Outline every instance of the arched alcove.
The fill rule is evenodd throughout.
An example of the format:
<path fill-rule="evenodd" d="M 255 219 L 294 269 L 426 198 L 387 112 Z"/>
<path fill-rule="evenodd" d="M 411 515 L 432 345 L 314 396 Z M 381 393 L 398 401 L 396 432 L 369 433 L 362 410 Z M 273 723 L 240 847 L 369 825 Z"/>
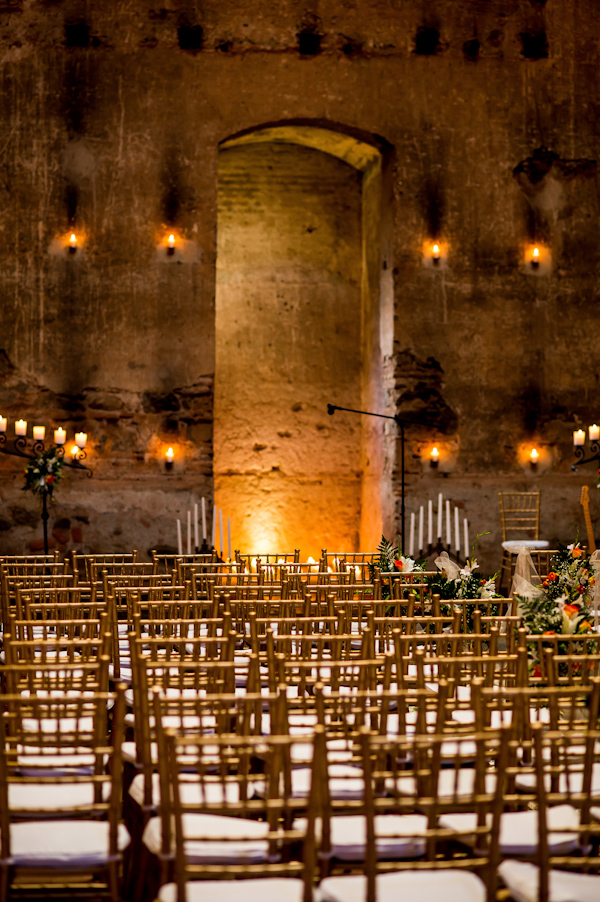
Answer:
<path fill-rule="evenodd" d="M 391 287 L 382 281 L 382 155 L 379 147 L 335 130 L 307 125 L 287 125 L 259 129 L 230 139 L 221 145 L 219 157 L 214 438 L 215 503 L 232 519 L 234 546 L 255 552 L 301 548 L 304 556 L 317 556 L 322 547 L 350 550 L 373 546 L 392 510 L 388 480 L 390 471 L 382 421 L 347 413 L 327 414 L 327 403 L 352 408 L 383 411 L 386 402 L 383 360 L 393 327 L 386 312 L 385 292 Z"/>

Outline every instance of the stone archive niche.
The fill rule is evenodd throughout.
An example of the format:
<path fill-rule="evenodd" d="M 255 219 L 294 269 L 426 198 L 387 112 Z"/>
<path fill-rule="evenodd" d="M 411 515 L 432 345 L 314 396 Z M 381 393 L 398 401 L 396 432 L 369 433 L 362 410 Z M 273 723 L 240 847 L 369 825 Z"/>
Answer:
<path fill-rule="evenodd" d="M 336 130 L 302 124 L 262 128 L 224 141 L 219 153 L 214 438 L 215 504 L 231 516 L 235 546 L 254 552 L 302 550 L 302 557 L 317 557 L 324 546 L 331 550 L 366 550 L 379 540 L 383 519 L 391 517 L 389 449 L 381 420 L 344 413 L 328 416 L 327 403 L 352 408 L 383 411 L 386 400 L 383 358 L 391 354 L 392 308 L 389 260 L 383 272 L 382 153 L 378 147 Z"/>

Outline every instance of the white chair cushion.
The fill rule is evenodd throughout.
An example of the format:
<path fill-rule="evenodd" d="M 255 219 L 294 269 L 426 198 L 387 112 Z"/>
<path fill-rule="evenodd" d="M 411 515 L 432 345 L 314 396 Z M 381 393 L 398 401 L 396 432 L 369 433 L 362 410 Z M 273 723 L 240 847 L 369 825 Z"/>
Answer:
<path fill-rule="evenodd" d="M 440 899 L 444 902 L 486 902 L 486 889 L 482 880 L 472 872 L 448 870 L 434 871 L 410 871 L 378 875 L 377 879 L 376 892 L 377 902 L 427 902 Z M 365 902 L 366 894 L 366 878 L 362 875 L 325 878 L 321 883 L 315 895 L 315 902 Z"/>
<path fill-rule="evenodd" d="M 600 876 L 555 870 L 550 870 L 549 875 L 549 902 L 597 902 L 600 898 Z M 517 902 L 538 902 L 538 867 L 533 864 L 509 859 L 502 862 L 499 866 L 499 873 L 503 881 L 510 891 L 512 898 Z"/>
<path fill-rule="evenodd" d="M 350 765 L 333 763 L 329 767 L 329 790 L 332 799 L 339 800 L 347 799 L 351 800 L 363 798 L 364 790 L 364 781 L 359 769 Z M 292 771 L 292 798 L 306 798 L 310 792 L 312 771 L 308 768 L 299 768 Z"/>
<path fill-rule="evenodd" d="M 63 812 L 92 804 L 94 800 L 93 795 L 93 784 L 89 783 L 56 784 L 10 783 L 8 789 L 9 807 L 15 812 L 22 810 L 40 811 L 47 810 L 50 816 L 57 817 Z M 110 798 L 111 790 L 111 784 L 107 782 L 102 787 L 102 797 L 105 802 Z"/>
<path fill-rule="evenodd" d="M 419 857 L 425 854 L 425 842 L 418 837 L 425 835 L 427 828 L 427 818 L 422 815 L 375 815 L 376 843 L 378 858 L 394 860 Z M 345 861 L 364 861 L 366 845 L 366 819 L 360 815 L 335 816 L 330 820 L 331 838 L 331 853 L 334 858 Z M 307 824 L 305 818 L 294 820 L 294 828 L 302 832 L 306 832 Z M 315 825 L 315 833 L 319 841 L 321 834 L 321 822 L 319 818 Z"/>
<path fill-rule="evenodd" d="M 475 782 L 475 770 L 469 767 L 456 770 L 452 768 L 445 768 L 440 771 L 438 782 L 438 797 L 442 799 L 460 798 L 473 795 Z M 388 778 L 387 787 L 389 791 L 397 791 L 405 795 L 415 795 L 415 778 L 411 776 L 403 776 L 398 779 Z M 485 792 L 491 794 L 495 793 L 496 779 L 495 774 L 485 774 Z"/>
<path fill-rule="evenodd" d="M 502 856 L 517 855 L 523 856 L 533 855 L 537 852 L 538 840 L 538 812 L 533 811 L 507 812 L 501 815 L 500 832 L 500 849 Z M 571 854 L 578 846 L 577 829 L 579 825 L 579 812 L 569 805 L 561 805 L 549 809 L 547 820 L 549 828 L 553 831 L 549 835 L 549 843 L 551 854 Z M 464 834 L 462 840 L 470 845 L 474 837 L 468 838 L 469 831 L 476 827 L 476 815 L 471 813 L 454 813 L 440 816 L 440 826 Z"/>
<path fill-rule="evenodd" d="M 50 821 L 45 820 L 12 824 L 10 828 L 12 856 L 12 863 L 18 867 L 77 868 L 97 867 L 107 862 L 109 854 L 109 826 L 107 822 L 78 820 Z M 118 836 L 118 847 L 121 852 L 130 844 L 129 834 L 123 825 L 119 825 Z"/>
<path fill-rule="evenodd" d="M 244 902 L 302 902 L 304 886 L 303 881 L 295 878 L 274 878 L 269 878 L 225 881 L 195 881 L 186 883 L 186 892 L 187 902 L 239 902 L 240 896 L 244 897 Z M 161 887 L 158 894 L 158 902 L 177 902 L 177 885 L 172 883 Z"/>
<path fill-rule="evenodd" d="M 206 814 L 183 814 L 182 821 L 184 836 L 206 835 L 216 838 L 211 840 L 185 839 L 185 853 L 188 860 L 195 863 L 255 863 L 269 860 L 269 844 L 265 838 L 269 833 L 268 823 L 240 818 Z M 162 847 L 162 831 L 160 817 L 151 817 L 144 830 L 142 841 L 153 854 L 158 855 Z"/>
<path fill-rule="evenodd" d="M 536 550 L 542 550 L 549 547 L 549 542 L 545 540 L 528 540 L 510 540 L 502 542 L 502 548 L 512 554 L 518 554 L 523 547 Z"/>
<path fill-rule="evenodd" d="M 195 775 L 182 773 L 180 777 L 180 796 L 183 804 L 199 805 L 203 802 L 210 804 L 219 804 L 223 802 L 223 792 L 221 783 L 207 784 L 202 788 Z M 144 799 L 144 774 L 137 774 L 129 787 L 129 793 L 134 802 L 141 806 Z M 157 807 L 160 803 L 160 782 L 158 773 L 153 773 L 152 778 L 152 804 Z M 227 785 L 226 801 L 230 804 L 236 804 L 239 800 L 239 787 L 237 783 L 232 782 Z M 253 787 L 255 796 L 262 797 L 265 792 L 265 785 L 262 780 L 257 780 Z"/>
<path fill-rule="evenodd" d="M 566 792 L 577 793 L 581 792 L 583 781 L 583 771 L 569 773 L 568 778 L 566 774 L 561 774 L 559 781 L 559 792 Z M 534 774 L 527 774 L 517 775 L 515 783 L 518 790 L 528 792 L 535 790 L 536 778 Z M 600 763 L 594 763 L 592 767 L 591 793 L 593 797 L 600 795 Z M 550 775 L 546 775 L 545 782 L 547 791 L 550 791 L 551 785 Z"/>

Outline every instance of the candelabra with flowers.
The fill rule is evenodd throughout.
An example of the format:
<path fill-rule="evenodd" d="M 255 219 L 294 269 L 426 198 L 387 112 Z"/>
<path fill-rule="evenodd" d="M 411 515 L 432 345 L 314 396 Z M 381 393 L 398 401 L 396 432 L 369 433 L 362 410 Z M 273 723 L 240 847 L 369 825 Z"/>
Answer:
<path fill-rule="evenodd" d="M 24 470 L 25 482 L 23 489 L 41 497 L 42 505 L 41 517 L 43 526 L 44 542 L 44 552 L 47 556 L 49 550 L 48 539 L 48 499 L 52 500 L 57 483 L 63 478 L 63 467 L 84 471 L 87 477 L 92 477 L 93 471 L 81 462 L 86 459 L 85 447 L 87 443 L 87 433 L 77 433 L 75 437 L 76 444 L 70 448 L 70 460 L 66 459 L 65 451 L 66 431 L 60 427 L 54 430 L 54 444 L 45 447 L 45 426 L 33 426 L 33 443 L 29 447 L 27 436 L 27 422 L 21 419 L 15 423 L 15 438 L 9 439 L 7 435 L 7 418 L 0 416 L 0 453 L 23 458 L 28 461 Z"/>

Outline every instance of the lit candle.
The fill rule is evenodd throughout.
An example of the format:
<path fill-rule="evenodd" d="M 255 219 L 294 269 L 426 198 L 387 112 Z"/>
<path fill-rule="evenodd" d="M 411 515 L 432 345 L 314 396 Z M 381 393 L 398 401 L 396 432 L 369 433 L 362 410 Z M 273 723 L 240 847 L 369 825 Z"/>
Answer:
<path fill-rule="evenodd" d="M 596 441 L 600 439 L 600 426 L 595 424 L 590 426 L 588 432 L 590 441 Z"/>
<path fill-rule="evenodd" d="M 585 442 L 585 432 L 581 429 L 580 429 L 573 432 L 573 442 L 574 446 L 583 446 Z"/>
<path fill-rule="evenodd" d="M 419 515 L 419 539 L 418 548 L 420 554 L 423 549 L 423 537 L 424 515 L 424 510 L 423 506 L 420 506 Z"/>
<path fill-rule="evenodd" d="M 0 433 L 5 433 L 7 428 L 7 418 L 0 416 Z"/>
<path fill-rule="evenodd" d="M 27 431 L 27 422 L 21 419 L 15 422 L 15 434 L 18 436 L 25 436 Z"/>
<path fill-rule="evenodd" d="M 437 243 L 432 245 L 432 257 L 434 264 L 438 264 L 440 257 L 440 249 L 438 244 Z"/>
<path fill-rule="evenodd" d="M 438 511 L 437 534 L 438 540 L 441 541 L 442 533 L 443 509 L 443 502 L 442 493 L 440 493 L 438 497 Z"/>
<path fill-rule="evenodd" d="M 451 524 L 450 501 L 446 499 L 446 522 L 447 544 L 450 549 L 452 543 L 451 528 Z"/>
<path fill-rule="evenodd" d="M 45 426 L 33 426 L 33 437 L 34 441 L 44 441 L 45 437 Z"/>
<path fill-rule="evenodd" d="M 430 453 L 430 459 L 432 463 L 437 464 L 439 461 L 440 454 L 438 449 L 435 445 Z"/>
<path fill-rule="evenodd" d="M 187 512 L 187 554 L 190 555 L 191 553 L 191 512 L 189 509 Z"/>
<path fill-rule="evenodd" d="M 76 445 L 72 445 L 70 450 L 71 456 L 73 460 L 76 460 L 80 450 L 78 446 Z"/>
<path fill-rule="evenodd" d="M 82 432 L 76 433 L 75 437 L 75 441 L 79 448 L 82 449 L 86 447 L 87 439 L 87 434 Z"/>
<path fill-rule="evenodd" d="M 181 555 L 183 554 L 182 536 L 181 521 L 180 519 L 177 519 L 177 527 L 178 549 L 178 554 Z"/>
<path fill-rule="evenodd" d="M 174 249 L 175 245 L 175 238 L 174 234 L 170 234 L 168 237 L 168 241 L 167 242 L 168 246 L 170 249 Z"/>
<path fill-rule="evenodd" d="M 64 445 L 66 440 L 66 432 L 64 428 L 58 427 L 54 432 L 54 441 L 57 446 Z"/>
<path fill-rule="evenodd" d="M 223 513 L 221 508 L 219 511 L 219 521 L 220 543 L 220 547 L 221 557 L 223 557 L 224 549 L 223 526 Z"/>
<path fill-rule="evenodd" d="M 231 529 L 231 520 L 228 516 L 227 520 L 228 542 L 228 557 L 231 562 L 232 559 L 232 552 Z"/>
<path fill-rule="evenodd" d="M 531 262 L 533 268 L 537 268 L 539 266 L 540 258 L 540 252 L 538 247 L 534 247 L 532 253 L 532 258 Z"/>
<path fill-rule="evenodd" d="M 166 459 L 169 464 L 172 464 L 174 459 L 174 451 L 172 447 L 169 447 L 165 453 L 165 455 Z"/>
<path fill-rule="evenodd" d="M 469 541 L 468 522 L 466 518 L 464 518 L 464 540 L 465 558 L 467 558 L 469 551 Z"/>
<path fill-rule="evenodd" d="M 537 464 L 539 458 L 539 454 L 537 450 L 538 449 L 533 448 L 531 451 L 529 456 L 531 463 Z"/>
<path fill-rule="evenodd" d="M 207 537 L 206 516 L 206 504 L 205 499 L 203 496 L 201 499 L 202 523 L 202 532 L 203 540 L 205 541 Z"/>
<path fill-rule="evenodd" d="M 75 233 L 71 233 L 69 241 L 69 245 L 71 250 L 72 251 L 76 250 L 77 246 L 77 238 Z"/>
<path fill-rule="evenodd" d="M 409 557 L 414 559 L 414 549 L 415 527 L 415 514 L 413 511 L 411 514 L 410 541 L 409 548 Z"/>
<path fill-rule="evenodd" d="M 198 505 L 196 502 L 194 505 L 194 545 L 196 552 L 199 547 L 199 533 L 198 510 Z"/>
<path fill-rule="evenodd" d="M 428 546 L 432 546 L 433 524 L 433 503 L 431 499 L 428 502 Z"/>
<path fill-rule="evenodd" d="M 454 510 L 455 514 L 455 535 L 456 541 L 455 546 L 456 554 L 458 555 L 460 551 L 460 541 L 459 518 L 459 511 L 456 506 Z"/>

